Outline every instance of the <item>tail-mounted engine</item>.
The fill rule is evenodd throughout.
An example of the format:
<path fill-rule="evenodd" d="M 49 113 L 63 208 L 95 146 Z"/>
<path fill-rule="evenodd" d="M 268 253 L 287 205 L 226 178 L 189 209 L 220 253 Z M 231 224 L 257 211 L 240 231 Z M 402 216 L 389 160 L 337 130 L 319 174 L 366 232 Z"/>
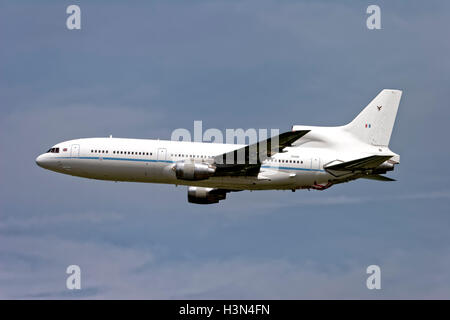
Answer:
<path fill-rule="evenodd" d="M 223 189 L 219 189 L 199 187 L 192 187 L 192 186 L 188 188 L 188 202 L 198 204 L 210 204 L 217 203 L 221 200 L 226 199 L 226 194 L 228 191 Z"/>
<path fill-rule="evenodd" d="M 202 180 L 207 179 L 212 176 L 215 172 L 215 167 L 207 163 L 195 163 L 179 162 L 175 164 L 173 169 L 175 172 L 177 178 L 183 180 Z"/>

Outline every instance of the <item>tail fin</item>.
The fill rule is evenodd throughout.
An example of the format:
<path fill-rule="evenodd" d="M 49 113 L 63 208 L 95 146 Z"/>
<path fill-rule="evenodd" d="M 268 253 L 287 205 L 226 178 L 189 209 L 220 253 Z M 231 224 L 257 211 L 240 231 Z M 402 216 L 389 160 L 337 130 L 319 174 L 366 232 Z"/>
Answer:
<path fill-rule="evenodd" d="M 388 146 L 396 116 L 402 93 L 400 90 L 384 89 L 379 93 L 353 121 L 345 126 L 345 129 L 362 141 L 373 145 Z"/>

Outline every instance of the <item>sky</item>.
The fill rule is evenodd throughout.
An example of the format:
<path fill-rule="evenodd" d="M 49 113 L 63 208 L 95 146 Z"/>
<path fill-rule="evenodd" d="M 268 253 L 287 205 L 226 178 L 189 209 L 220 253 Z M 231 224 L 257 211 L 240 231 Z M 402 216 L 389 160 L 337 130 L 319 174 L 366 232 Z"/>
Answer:
<path fill-rule="evenodd" d="M 450 65 L 450 42 L 449 37 L 450 5 L 449 1 L 292 1 L 258 0 L 132 1 L 0 1 L 0 299 L 405 299 L 450 299 L 450 201 L 448 136 Z M 58 142 L 77 138 L 110 136 L 134 138 L 169 139 L 173 130 L 183 127 L 192 131 L 195 119 L 203 121 L 203 128 L 257 128 L 289 130 L 293 124 L 331 126 L 348 123 L 384 88 L 404 90 L 389 148 L 401 156 L 401 163 L 390 175 L 396 182 L 361 180 L 338 185 L 324 191 L 265 191 L 232 193 L 219 204 L 204 206 L 188 203 L 186 186 L 96 181 L 58 174 L 36 166 L 35 158 Z M 73 3 L 81 7 L 81 30 L 66 29 L 66 8 Z M 66 267 L 73 264 L 81 266 L 81 290 L 66 289 Z M 366 25 L 368 5 L 377 4 L 381 10 L 381 30 L 369 30 Z M 367 290 L 367 266 L 378 265 L 381 270 L 381 290 Z"/>

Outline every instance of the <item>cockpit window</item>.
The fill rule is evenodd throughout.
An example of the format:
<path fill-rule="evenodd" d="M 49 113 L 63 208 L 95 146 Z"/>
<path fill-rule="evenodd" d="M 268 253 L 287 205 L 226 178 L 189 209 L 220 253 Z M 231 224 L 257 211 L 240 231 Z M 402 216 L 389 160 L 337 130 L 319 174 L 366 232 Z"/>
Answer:
<path fill-rule="evenodd" d="M 59 153 L 59 148 L 52 148 L 48 150 L 47 153 Z"/>

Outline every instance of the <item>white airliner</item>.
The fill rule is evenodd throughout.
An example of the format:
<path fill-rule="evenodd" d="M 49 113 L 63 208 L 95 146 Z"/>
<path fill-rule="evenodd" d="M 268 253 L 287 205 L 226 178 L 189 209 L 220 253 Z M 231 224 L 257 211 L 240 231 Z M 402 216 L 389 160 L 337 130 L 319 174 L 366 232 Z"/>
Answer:
<path fill-rule="evenodd" d="M 361 178 L 383 181 L 395 181 L 382 175 L 394 169 L 394 165 L 399 163 L 400 157 L 388 147 L 402 92 L 399 90 L 383 89 L 353 121 L 346 125 L 335 127 L 323 127 L 294 125 L 290 131 L 251 145 L 224 144 L 140 139 L 106 138 L 91 138 L 72 140 L 58 143 L 36 159 L 36 163 L 43 168 L 70 175 L 94 179 L 118 181 L 126 181 L 188 185 L 188 202 L 206 204 L 216 203 L 226 198 L 226 194 L 233 191 L 274 189 L 281 190 L 312 189 L 323 190 L 333 185 Z"/>

